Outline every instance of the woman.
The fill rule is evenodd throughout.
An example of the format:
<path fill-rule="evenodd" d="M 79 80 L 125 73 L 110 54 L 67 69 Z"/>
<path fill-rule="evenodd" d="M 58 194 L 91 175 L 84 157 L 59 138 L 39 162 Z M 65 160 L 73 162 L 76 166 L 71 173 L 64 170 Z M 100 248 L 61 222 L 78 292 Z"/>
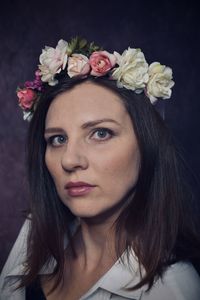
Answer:
<path fill-rule="evenodd" d="M 152 104 L 159 98 L 170 99 L 173 83 L 171 69 L 156 63 L 148 65 L 141 50 L 128 48 L 122 55 L 100 50 L 93 43 L 89 44 L 84 40 L 74 39 L 70 43 L 60 40 L 56 49 L 45 48 L 40 57 L 40 64 L 34 82 L 25 82 L 25 87 L 18 89 L 19 104 L 23 109 L 25 119 L 31 120 L 28 141 L 28 163 L 31 200 L 30 213 L 22 229 L 1 275 L 1 299 L 62 299 L 66 300 L 87 299 L 196 300 L 200 298 L 200 278 L 191 263 L 199 259 L 200 242 L 196 222 L 191 210 L 191 197 L 181 175 L 181 161 L 170 134 L 163 121 Z"/>

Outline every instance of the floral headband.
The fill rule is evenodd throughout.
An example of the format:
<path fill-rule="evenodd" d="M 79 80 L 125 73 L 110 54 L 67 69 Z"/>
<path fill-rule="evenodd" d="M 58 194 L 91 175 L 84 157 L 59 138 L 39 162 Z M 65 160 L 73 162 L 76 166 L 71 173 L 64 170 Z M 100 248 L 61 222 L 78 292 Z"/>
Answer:
<path fill-rule="evenodd" d="M 71 78 L 77 76 L 84 78 L 90 75 L 96 77 L 106 76 L 110 79 L 116 81 L 117 87 L 132 90 L 138 93 L 144 92 L 153 105 L 157 100 L 157 98 L 169 99 L 171 96 L 171 89 L 174 85 L 172 78 L 172 69 L 155 61 L 149 65 L 146 61 L 143 52 L 137 48 L 129 48 L 121 54 L 115 52 L 112 54 L 95 45 L 94 42 L 90 43 L 83 39 L 77 37 L 72 39 L 69 43 L 61 39 L 55 48 L 45 46 L 40 55 L 38 69 L 35 73 L 35 79 L 32 81 L 26 81 L 23 86 L 17 88 L 17 93 L 19 104 L 23 111 L 24 115 L 24 120 L 29 120 L 31 119 L 43 90 L 45 82 L 52 87 L 58 83 L 57 74 L 64 73 Z"/>

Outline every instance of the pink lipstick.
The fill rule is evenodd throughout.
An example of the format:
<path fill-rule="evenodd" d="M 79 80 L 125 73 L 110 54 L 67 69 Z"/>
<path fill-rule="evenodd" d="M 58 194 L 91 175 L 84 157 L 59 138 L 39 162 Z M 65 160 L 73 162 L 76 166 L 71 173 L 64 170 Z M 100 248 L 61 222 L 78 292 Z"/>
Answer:
<path fill-rule="evenodd" d="M 65 189 L 67 190 L 69 196 L 73 196 L 73 197 L 85 195 L 91 191 L 95 186 L 87 183 L 85 182 L 70 182 L 65 185 Z"/>

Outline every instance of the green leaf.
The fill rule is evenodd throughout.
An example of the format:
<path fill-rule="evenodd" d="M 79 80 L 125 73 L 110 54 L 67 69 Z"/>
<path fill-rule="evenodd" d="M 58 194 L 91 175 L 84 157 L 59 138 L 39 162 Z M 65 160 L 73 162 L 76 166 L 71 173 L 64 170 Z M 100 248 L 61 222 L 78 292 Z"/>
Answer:
<path fill-rule="evenodd" d="M 79 48 L 81 49 L 87 46 L 87 40 L 85 39 L 80 39 L 79 42 Z"/>
<path fill-rule="evenodd" d="M 88 43 L 86 39 L 78 36 L 72 38 L 70 42 L 68 44 L 67 53 L 69 56 L 73 53 L 77 53 L 82 54 L 88 56 L 90 56 L 94 51 L 103 50 L 103 49 L 98 46 L 93 43 L 95 42 Z"/>
<path fill-rule="evenodd" d="M 78 37 L 74 37 L 76 38 L 72 38 L 71 40 L 68 44 L 67 50 L 67 54 L 70 55 L 74 52 L 77 47 L 78 41 Z"/>

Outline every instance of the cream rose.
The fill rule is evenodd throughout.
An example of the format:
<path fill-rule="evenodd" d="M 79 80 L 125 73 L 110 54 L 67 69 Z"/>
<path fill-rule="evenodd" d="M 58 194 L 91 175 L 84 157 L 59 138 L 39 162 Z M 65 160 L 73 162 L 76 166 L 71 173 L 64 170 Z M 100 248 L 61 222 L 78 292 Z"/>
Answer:
<path fill-rule="evenodd" d="M 67 61 L 68 57 L 66 51 L 68 46 L 67 42 L 63 40 L 59 40 L 58 44 L 57 44 L 56 48 L 48 47 L 47 46 L 43 49 L 39 59 L 40 63 L 39 67 L 40 71 L 41 79 L 44 82 L 48 82 L 49 85 L 54 85 L 58 82 L 54 78 L 56 74 L 61 72 L 66 66 Z"/>
<path fill-rule="evenodd" d="M 117 86 L 120 87 L 124 87 L 128 89 L 135 90 L 140 93 L 144 88 L 149 79 L 148 70 L 148 65 L 143 54 L 140 49 L 129 48 L 122 53 L 122 55 L 116 52 L 113 53 L 116 57 L 119 67 L 113 70 L 115 71 L 112 74 L 113 79 L 117 80 Z"/>
<path fill-rule="evenodd" d="M 91 68 L 90 67 L 89 60 L 86 56 L 81 54 L 76 54 L 76 53 L 69 57 L 68 62 L 68 67 L 67 72 L 69 76 L 69 77 L 73 78 L 72 77 L 81 75 L 85 75 L 89 73 Z"/>
<path fill-rule="evenodd" d="M 166 65 L 162 65 L 158 62 L 154 62 L 149 66 L 149 70 L 148 72 L 149 76 L 149 80 L 147 84 L 146 92 L 151 102 L 152 103 L 156 102 L 158 98 L 169 99 L 171 96 L 172 91 L 171 90 L 175 83 L 172 79 L 172 69 L 169 67 L 164 66 Z"/>

